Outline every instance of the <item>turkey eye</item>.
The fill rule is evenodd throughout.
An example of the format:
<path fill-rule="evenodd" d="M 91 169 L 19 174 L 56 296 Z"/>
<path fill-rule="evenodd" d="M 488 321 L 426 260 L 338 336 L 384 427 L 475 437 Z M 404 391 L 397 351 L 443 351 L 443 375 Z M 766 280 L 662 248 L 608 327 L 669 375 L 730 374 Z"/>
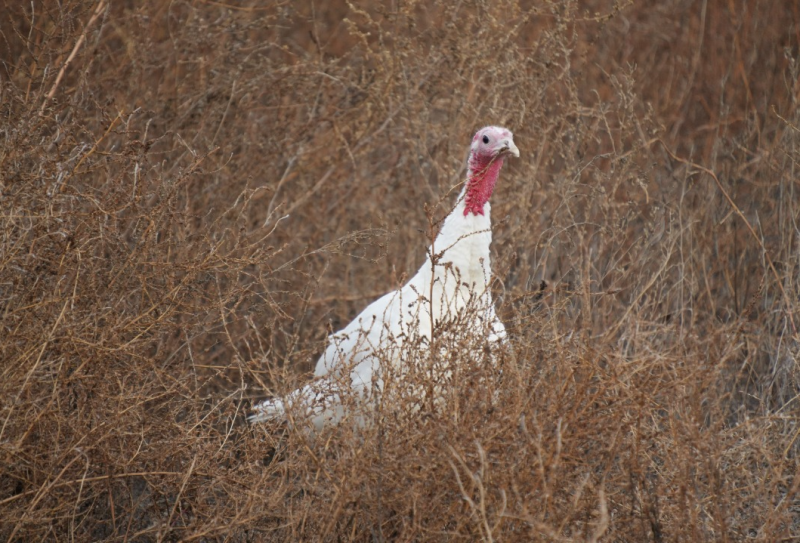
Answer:
<path fill-rule="evenodd" d="M 484 135 L 482 139 L 482 140 L 484 144 L 488 144 L 489 143 L 489 139 L 488 136 Z"/>

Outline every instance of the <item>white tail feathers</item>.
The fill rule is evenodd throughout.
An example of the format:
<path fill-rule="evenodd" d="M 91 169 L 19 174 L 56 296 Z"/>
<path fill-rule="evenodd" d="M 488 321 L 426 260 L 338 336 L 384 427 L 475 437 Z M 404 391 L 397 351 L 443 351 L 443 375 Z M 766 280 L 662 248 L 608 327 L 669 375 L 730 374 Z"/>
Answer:
<path fill-rule="evenodd" d="M 296 422 L 301 426 L 309 422 L 319 431 L 326 422 L 337 421 L 343 417 L 343 410 L 337 384 L 326 380 L 317 379 L 307 385 L 291 393 L 283 399 L 279 398 L 268 399 L 253 407 L 254 413 L 247 418 L 250 423 L 269 422 L 287 422 L 292 426 L 298 416 L 303 419 Z"/>
<path fill-rule="evenodd" d="M 254 423 L 274 421 L 280 421 L 286 418 L 286 412 L 283 401 L 277 398 L 275 398 L 262 402 L 254 407 L 254 413 L 247 417 L 250 423 Z"/>

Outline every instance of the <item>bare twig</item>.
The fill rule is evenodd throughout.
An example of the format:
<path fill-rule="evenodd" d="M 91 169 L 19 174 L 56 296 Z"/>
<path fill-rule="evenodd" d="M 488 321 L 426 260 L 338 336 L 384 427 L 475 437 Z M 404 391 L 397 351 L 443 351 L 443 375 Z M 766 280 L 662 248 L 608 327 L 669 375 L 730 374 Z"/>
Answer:
<path fill-rule="evenodd" d="M 97 20 L 105 9 L 107 4 L 107 0 L 100 0 L 97 5 L 92 15 L 87 23 L 84 27 L 83 31 L 73 48 L 70 54 L 60 69 L 55 81 L 46 96 L 40 109 L 40 115 L 43 115 L 48 102 L 52 99 L 55 94 L 62 79 L 65 74 L 67 69 L 77 54 L 86 39 L 88 31 Z"/>

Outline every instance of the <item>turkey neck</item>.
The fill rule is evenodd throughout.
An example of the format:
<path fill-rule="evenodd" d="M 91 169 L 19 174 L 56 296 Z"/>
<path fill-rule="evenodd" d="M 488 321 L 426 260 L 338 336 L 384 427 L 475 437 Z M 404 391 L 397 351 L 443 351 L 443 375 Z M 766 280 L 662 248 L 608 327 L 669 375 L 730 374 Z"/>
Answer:
<path fill-rule="evenodd" d="M 436 267 L 436 276 L 456 271 L 445 272 L 445 268 L 450 264 L 456 268 L 461 283 L 482 291 L 490 281 L 491 207 L 489 201 L 499 176 L 503 163 L 503 157 L 482 160 L 471 153 L 469 161 L 467 180 L 455 208 L 447 217 L 434 243 L 433 250 L 434 255 L 441 255 Z"/>

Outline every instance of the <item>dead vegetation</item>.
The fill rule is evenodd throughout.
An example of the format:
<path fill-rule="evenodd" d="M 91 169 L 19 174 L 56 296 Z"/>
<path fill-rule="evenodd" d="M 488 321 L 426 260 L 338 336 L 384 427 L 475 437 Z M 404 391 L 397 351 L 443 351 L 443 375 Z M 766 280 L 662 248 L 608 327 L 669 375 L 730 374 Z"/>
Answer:
<path fill-rule="evenodd" d="M 792 2 L 692 1 L 442 2 L 101 1 L 3 1 L 0 16 L 0 533 L 8 541 L 129 540 L 789 541 L 800 537 L 798 389 L 798 162 L 800 158 L 800 8 Z M 251 402 L 302 383 L 330 332 L 421 265 L 429 221 L 447 210 L 435 205 L 462 177 L 467 142 L 475 129 L 490 122 L 511 127 L 523 156 L 506 167 L 493 199 L 495 295 L 513 342 L 495 372 L 468 338 L 452 339 L 453 364 L 462 369 L 443 406 L 405 418 L 402 394 L 370 428 L 344 426 L 317 436 L 243 422 Z"/>

